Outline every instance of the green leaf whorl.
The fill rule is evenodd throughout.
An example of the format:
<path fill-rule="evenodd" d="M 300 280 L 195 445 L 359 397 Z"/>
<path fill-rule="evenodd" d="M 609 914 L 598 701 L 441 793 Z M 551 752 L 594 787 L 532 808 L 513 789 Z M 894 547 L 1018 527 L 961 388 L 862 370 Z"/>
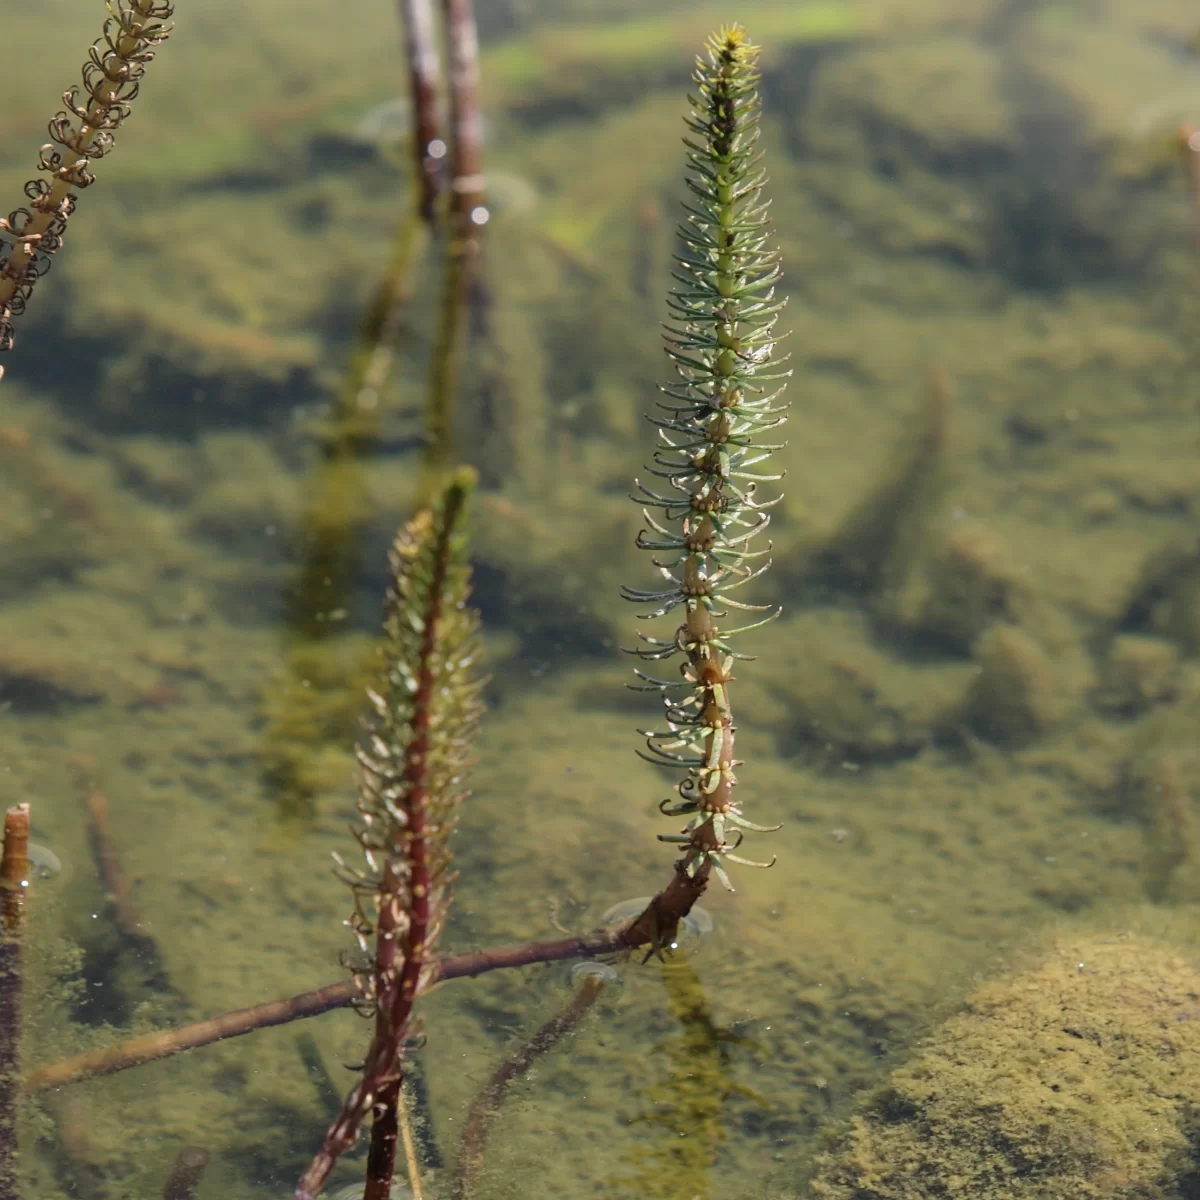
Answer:
<path fill-rule="evenodd" d="M 743 819 L 734 799 L 734 730 L 728 690 L 734 655 L 727 639 L 776 616 L 775 612 L 738 630 L 718 626 L 729 610 L 768 611 L 733 599 L 728 594 L 761 575 L 769 567 L 769 550 L 755 547 L 770 521 L 767 509 L 779 500 L 760 501 L 756 486 L 780 477 L 759 470 L 773 448 L 761 438 L 785 420 L 785 406 L 778 402 L 788 372 L 770 371 L 777 316 L 783 305 L 773 295 L 780 274 L 778 252 L 768 244 L 768 205 L 761 195 L 766 176 L 760 165 L 757 49 L 737 25 L 714 34 L 697 64 L 685 143 L 689 167 L 685 213 L 664 342 L 677 372 L 651 420 L 660 434 L 649 472 L 662 482 L 654 488 L 636 483 L 648 527 L 639 534 L 637 546 L 651 551 L 666 585 L 652 590 L 624 589 L 625 598 L 649 606 L 648 619 L 683 610 L 683 622 L 670 640 L 641 635 L 636 654 L 645 661 L 681 659 L 682 682 L 654 678 L 638 671 L 646 689 L 663 691 L 666 729 L 645 732 L 649 761 L 683 768 L 678 801 L 662 811 L 691 817 L 682 835 L 661 838 L 682 844 L 685 868 L 690 875 L 713 868 L 726 884 L 722 860 L 746 862 L 734 853 L 744 829 L 759 829 Z"/>

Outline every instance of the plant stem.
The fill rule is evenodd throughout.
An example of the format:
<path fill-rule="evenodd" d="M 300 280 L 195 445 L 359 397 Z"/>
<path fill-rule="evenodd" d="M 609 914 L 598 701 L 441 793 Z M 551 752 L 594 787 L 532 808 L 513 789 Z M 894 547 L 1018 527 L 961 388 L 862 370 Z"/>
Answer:
<path fill-rule="evenodd" d="M 413 149 L 421 191 L 419 209 L 422 218 L 430 227 L 435 221 L 437 199 L 441 189 L 444 147 L 440 156 L 431 152 L 434 141 L 440 141 L 437 112 L 437 95 L 440 67 L 436 45 L 432 0 L 399 0 L 401 23 L 404 30 L 410 92 L 414 116 Z"/>
<path fill-rule="evenodd" d="M 394 1172 L 395 1152 L 399 1126 L 399 1105 L 402 1092 L 400 1079 L 396 1078 L 376 1096 L 368 1155 L 365 1187 L 363 1200 L 389 1200 Z"/>
<path fill-rule="evenodd" d="M 202 1021 L 137 1037 L 111 1047 L 93 1051 L 35 1068 L 24 1078 L 23 1091 L 33 1093 L 89 1078 L 114 1073 L 192 1049 L 347 1006 L 362 996 L 360 985 L 353 978 L 287 998 L 220 1014 Z M 664 944 L 664 937 L 688 912 L 703 891 L 703 882 L 678 871 L 669 887 L 655 897 L 640 916 L 625 926 L 606 927 L 581 935 L 550 941 L 531 941 L 435 959 L 429 984 L 481 975 L 491 971 L 579 958 L 590 958 Z"/>
<path fill-rule="evenodd" d="M 452 182 L 451 210 L 457 236 L 469 239 L 479 223 L 473 221 L 473 213 L 483 200 L 485 183 L 482 164 L 482 119 L 479 106 L 480 71 L 477 29 L 471 0 L 442 0 L 450 79 L 450 106 L 452 130 Z"/>
<path fill-rule="evenodd" d="M 567 1034 L 573 1030 L 595 1003 L 605 986 L 604 979 L 589 976 L 581 985 L 566 1007 L 537 1031 L 530 1039 L 496 1069 L 489 1081 L 473 1101 L 469 1111 L 452 1194 L 454 1200 L 468 1200 L 475 1194 L 482 1168 L 483 1156 L 490 1133 L 510 1084 L 525 1075 L 536 1059 L 549 1051 Z"/>
<path fill-rule="evenodd" d="M 86 1053 L 36 1068 L 25 1077 L 23 1091 L 33 1093 L 80 1080 L 113 1073 L 226 1039 L 323 1013 L 350 1004 L 360 993 L 353 980 L 343 980 L 329 986 L 283 999 L 228 1012 L 187 1025 L 143 1035 L 111 1047 Z"/>
<path fill-rule="evenodd" d="M 19 1058 L 22 977 L 21 958 L 25 900 L 29 874 L 27 849 L 30 823 L 30 805 L 23 803 L 9 808 L 5 814 L 2 857 L 0 861 L 0 994 L 0 1200 L 19 1200 L 17 1172 L 17 1110 L 20 1091 Z"/>
<path fill-rule="evenodd" d="M 374 1012 L 374 1032 L 361 1075 L 294 1190 L 294 1200 L 315 1200 L 339 1156 L 351 1146 L 367 1113 L 372 1111 L 380 1134 L 372 1143 L 371 1158 L 379 1178 L 390 1176 L 395 1144 L 395 1100 L 403 1075 L 403 1051 L 416 999 L 437 972 L 431 953 L 447 909 L 446 838 L 454 824 L 467 748 L 479 714 L 477 688 L 469 678 L 475 617 L 466 606 L 468 571 L 462 530 L 466 503 L 476 476 L 462 469 L 447 486 L 436 508 L 417 514 L 397 537 L 391 557 L 393 580 L 386 607 L 383 687 L 370 693 L 374 712 L 369 749 L 360 749 L 361 774 L 357 838 L 366 855 L 369 871 L 347 874 L 356 899 L 352 926 L 364 947 L 374 942 L 368 997 Z"/>
<path fill-rule="evenodd" d="M 480 237 L 488 216 L 484 203 L 485 180 L 482 163 L 482 120 L 479 108 L 478 38 L 471 0 L 442 0 L 449 70 L 451 137 L 451 176 L 449 226 L 443 293 L 432 359 L 429 397 L 425 424 L 427 440 L 424 459 L 423 494 L 429 497 L 442 486 L 446 473 L 455 465 L 454 436 L 455 397 L 462 349 L 463 315 L 472 292 L 480 255 Z"/>
<path fill-rule="evenodd" d="M 651 589 L 623 588 L 626 598 L 649 607 L 642 619 L 659 619 L 681 610 L 682 620 L 670 638 L 640 634 L 636 655 L 646 664 L 660 664 L 681 657 L 682 683 L 673 671 L 660 678 L 638 670 L 639 690 L 662 692 L 663 727 L 642 731 L 649 762 L 684 771 L 676 801 L 659 805 L 666 816 L 689 816 L 682 832 L 658 837 L 681 847 L 681 864 L 689 877 L 711 872 L 731 891 L 725 863 L 764 866 L 737 854 L 745 831 L 771 832 L 746 820 L 736 799 L 735 721 L 729 692 L 736 658 L 729 640 L 779 615 L 768 606 L 747 604 L 728 595 L 768 570 L 770 548 L 753 548 L 768 526 L 774 500 L 758 500 L 757 485 L 781 478 L 758 469 L 776 446 L 760 439 L 783 423 L 785 406 L 776 404 L 786 373 L 767 372 L 777 336 L 773 330 L 784 301 L 773 298 L 779 271 L 777 251 L 768 246 L 768 209 L 761 195 L 765 177 L 757 149 L 759 109 L 757 50 L 740 26 L 730 26 L 711 37 L 693 75 L 692 111 L 686 119 L 689 199 L 669 304 L 672 319 L 664 326 L 666 349 L 677 373 L 649 420 L 658 428 L 650 474 L 669 483 L 654 489 L 635 480 L 646 523 L 635 544 L 653 553 L 653 564 L 666 582 Z M 729 628 L 725 621 L 730 609 L 769 614 L 740 628 Z"/>

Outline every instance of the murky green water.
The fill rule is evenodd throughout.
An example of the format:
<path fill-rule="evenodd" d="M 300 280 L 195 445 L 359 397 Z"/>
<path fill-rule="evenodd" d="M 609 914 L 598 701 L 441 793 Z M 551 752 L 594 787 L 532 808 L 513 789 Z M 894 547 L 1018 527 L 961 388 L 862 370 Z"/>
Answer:
<path fill-rule="evenodd" d="M 765 132 L 795 374 L 774 570 L 757 597 L 785 604 L 784 619 L 758 633 L 737 685 L 741 788 L 752 820 L 783 821 L 776 866 L 705 897 L 715 927 L 671 966 L 627 964 L 620 989 L 514 1091 L 491 1143 L 483 1197 L 794 1197 L 861 1094 L 916 1051 L 982 978 L 1046 935 L 1152 933 L 1187 958 L 1200 891 L 1195 726 L 1200 710 L 1200 475 L 1196 388 L 1200 218 L 1175 130 L 1200 115 L 1195 13 L 1181 0 L 1062 4 L 901 0 L 682 6 L 645 20 L 616 0 L 482 4 L 488 166 L 496 181 L 484 276 L 473 302 L 457 441 L 484 479 L 476 510 L 476 576 L 492 675 L 472 798 L 457 836 L 458 896 L 445 944 L 452 950 L 592 928 L 608 906 L 665 884 L 671 860 L 656 807 L 670 783 L 632 753 L 654 704 L 624 689 L 634 617 L 616 589 L 646 579 L 627 491 L 650 446 L 643 413 L 666 366 L 658 341 L 682 171 L 678 140 L 690 57 L 710 25 L 737 18 L 764 42 Z M 402 74 L 393 4 L 180 0 L 177 24 L 21 326 L 0 392 L 0 800 L 33 802 L 35 834 L 65 865 L 37 887 L 30 957 L 28 1063 L 337 980 L 348 898 L 327 867 L 349 844 L 357 690 L 378 614 L 387 542 L 413 498 L 436 274 L 427 263 L 374 450 L 328 498 L 367 509 L 328 635 L 300 637 L 318 432 L 407 197 L 393 98 Z M 212 1151 L 200 1196 L 255 1200 L 288 1195 L 366 1044 L 363 1021 L 340 1011 L 48 1094 L 29 1104 L 24 1126 L 26 1197 L 156 1197 L 181 1146 Z M 435 1153 L 452 1163 L 467 1106 L 493 1068 L 572 994 L 565 966 L 446 984 L 425 999 L 421 1058 Z M 97 2 L 60 0 L 4 16 L 9 54 L 1 84 L 0 195 L 17 205 L 48 115 L 100 25 Z M 113 838 L 157 953 L 119 933 L 89 851 L 81 768 L 110 800 Z M 1194 1195 L 1182 1168 L 1135 1194 L 1113 1180 L 1098 1195 Z"/>

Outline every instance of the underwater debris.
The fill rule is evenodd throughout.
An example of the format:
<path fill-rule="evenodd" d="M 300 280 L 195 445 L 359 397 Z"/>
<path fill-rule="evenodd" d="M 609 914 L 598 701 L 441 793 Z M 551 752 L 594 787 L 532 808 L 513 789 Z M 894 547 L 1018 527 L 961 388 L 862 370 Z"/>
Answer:
<path fill-rule="evenodd" d="M 210 1160 L 209 1150 L 199 1146 L 189 1146 L 182 1149 L 178 1154 L 163 1192 L 164 1200 L 194 1200 L 203 1175 Z"/>

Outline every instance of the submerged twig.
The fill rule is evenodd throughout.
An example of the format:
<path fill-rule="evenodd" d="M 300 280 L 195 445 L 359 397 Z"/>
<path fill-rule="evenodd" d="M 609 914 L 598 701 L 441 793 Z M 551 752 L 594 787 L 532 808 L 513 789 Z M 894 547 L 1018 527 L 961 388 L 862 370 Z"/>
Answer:
<path fill-rule="evenodd" d="M 191 1024 L 136 1037 L 120 1044 L 36 1067 L 26 1076 L 22 1087 L 28 1094 L 119 1071 L 214 1043 L 345 1007 L 364 998 L 360 982 L 354 978 L 282 999 L 227 1012 Z M 533 941 L 448 956 L 432 961 L 429 986 L 454 979 L 476 977 L 492 971 L 635 950 L 646 945 L 663 944 L 663 937 L 683 920 L 704 890 L 703 882 L 677 871 L 667 889 L 655 896 L 642 914 L 624 926 L 604 927 L 586 934 L 550 941 Z"/>
<path fill-rule="evenodd" d="M 210 1158 L 209 1151 L 201 1146 L 186 1147 L 179 1152 L 163 1191 L 163 1200 L 194 1200 L 202 1177 Z"/>
<path fill-rule="evenodd" d="M 132 896 L 132 887 L 121 863 L 112 834 L 110 812 L 107 798 L 95 784 L 92 764 L 83 758 L 74 758 L 71 764 L 87 810 L 89 842 L 106 898 L 111 904 L 116 925 L 121 934 L 140 948 L 150 947 L 157 957 L 157 948 L 148 934 Z"/>
<path fill-rule="evenodd" d="M 607 983 L 602 974 L 588 974 L 564 1009 L 538 1029 L 532 1037 L 499 1066 L 470 1106 L 452 1193 L 454 1200 L 468 1200 L 475 1194 L 482 1168 L 484 1150 L 510 1084 L 524 1076 L 536 1060 L 554 1047 L 560 1040 L 574 1029 L 599 998 Z"/>

